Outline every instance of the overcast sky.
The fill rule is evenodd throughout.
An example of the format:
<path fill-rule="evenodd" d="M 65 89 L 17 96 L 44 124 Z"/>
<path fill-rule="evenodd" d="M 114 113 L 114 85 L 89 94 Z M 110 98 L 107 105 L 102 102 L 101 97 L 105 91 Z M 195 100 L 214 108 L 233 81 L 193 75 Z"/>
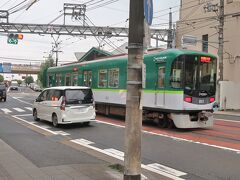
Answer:
<path fill-rule="evenodd" d="M 98 7 L 100 5 L 111 0 L 93 0 L 89 2 L 90 0 L 40 0 L 27 10 L 25 9 L 10 15 L 10 23 L 23 23 L 44 24 L 48 24 L 62 13 L 64 3 L 76 3 L 76 4 L 88 2 L 86 16 L 97 26 L 128 27 L 129 5 L 129 0 L 112 0 L 114 2 L 106 6 Z M 53 38 L 49 35 L 43 35 L 45 36 L 24 34 L 24 39 L 20 41 L 18 45 L 13 45 L 7 44 L 7 37 L 0 34 L 0 61 L 5 62 L 7 61 L 1 57 L 20 58 L 34 60 L 44 60 L 44 56 L 47 56 L 52 48 Z M 93 46 L 97 47 L 99 44 L 94 37 L 86 37 L 88 38 L 81 37 L 61 36 L 60 39 L 62 42 L 60 46 L 62 53 L 59 53 L 59 58 L 60 64 L 67 61 L 76 61 L 74 54 L 74 52 L 86 52 Z M 154 10 L 153 28 L 167 28 L 167 26 L 162 26 L 168 24 L 168 18 L 169 8 L 172 7 L 174 21 L 178 20 L 180 0 L 153 0 Z M 11 11 L 16 10 L 11 8 L 22 2 L 24 3 L 17 7 L 20 7 L 34 0 L 0 0 L 0 10 L 10 10 Z M 112 44 L 119 46 L 127 41 L 123 38 L 110 38 Z M 102 43 L 104 50 L 112 51 L 114 47 L 111 47 L 105 43 Z M 67 24 L 81 25 L 81 22 L 73 22 L 70 17 L 67 20 Z M 52 23 L 55 24 L 63 24 L 63 16 Z M 11 60 L 11 62 L 23 63 L 23 61 L 17 61 Z M 25 63 L 30 63 L 30 61 L 25 61 Z M 33 64 L 36 61 L 32 61 Z"/>

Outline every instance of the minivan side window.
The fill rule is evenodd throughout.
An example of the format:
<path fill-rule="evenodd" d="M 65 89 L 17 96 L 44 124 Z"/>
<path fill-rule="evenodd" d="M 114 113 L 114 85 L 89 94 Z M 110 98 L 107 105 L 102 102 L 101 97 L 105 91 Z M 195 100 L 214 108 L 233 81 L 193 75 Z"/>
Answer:
<path fill-rule="evenodd" d="M 42 92 L 37 99 L 37 101 L 41 102 L 42 101 L 46 101 L 47 100 L 47 96 L 48 90 L 46 90 Z"/>
<path fill-rule="evenodd" d="M 61 95 L 61 91 L 59 90 L 50 90 L 48 94 L 47 99 L 49 101 L 58 101 L 60 99 Z"/>

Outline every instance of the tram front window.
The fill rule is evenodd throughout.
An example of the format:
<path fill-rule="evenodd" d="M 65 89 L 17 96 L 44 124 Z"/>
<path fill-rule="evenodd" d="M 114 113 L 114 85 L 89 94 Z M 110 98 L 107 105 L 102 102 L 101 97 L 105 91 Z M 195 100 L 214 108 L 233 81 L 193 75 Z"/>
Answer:
<path fill-rule="evenodd" d="M 185 80 L 185 90 L 186 94 L 198 96 L 199 92 L 206 92 L 207 94 L 205 95 L 210 96 L 211 96 L 215 94 L 216 74 L 216 59 L 213 59 L 209 57 L 197 56 L 185 56 L 185 76 L 184 74 Z"/>

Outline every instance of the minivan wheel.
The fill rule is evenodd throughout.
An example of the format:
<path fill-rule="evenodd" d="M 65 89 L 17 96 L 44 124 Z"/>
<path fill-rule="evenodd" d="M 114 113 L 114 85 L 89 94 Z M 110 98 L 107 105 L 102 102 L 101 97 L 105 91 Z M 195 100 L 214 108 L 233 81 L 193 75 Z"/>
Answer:
<path fill-rule="evenodd" d="M 6 102 L 6 98 L 4 98 L 4 102 Z"/>
<path fill-rule="evenodd" d="M 37 112 L 36 108 L 33 112 L 33 116 L 35 121 L 39 121 L 40 120 L 37 116 Z"/>
<path fill-rule="evenodd" d="M 58 120 L 57 115 L 54 114 L 52 117 L 52 123 L 54 127 L 58 127 Z"/>
<path fill-rule="evenodd" d="M 83 122 L 84 127 L 85 126 L 89 126 L 90 122 L 89 121 L 87 122 Z"/>

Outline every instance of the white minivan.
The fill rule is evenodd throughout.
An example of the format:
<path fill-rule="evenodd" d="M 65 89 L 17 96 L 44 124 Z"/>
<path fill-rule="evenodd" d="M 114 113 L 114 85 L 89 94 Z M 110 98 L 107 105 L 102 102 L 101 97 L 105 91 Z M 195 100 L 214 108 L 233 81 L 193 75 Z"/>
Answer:
<path fill-rule="evenodd" d="M 82 86 L 60 86 L 58 87 L 53 87 L 43 90 L 36 100 L 34 101 L 33 106 L 33 116 L 35 121 L 38 121 L 40 119 L 46 120 L 52 122 L 53 126 L 57 127 L 59 124 L 82 123 L 88 125 L 90 121 L 94 121 L 96 116 L 93 95 L 91 88 Z"/>

